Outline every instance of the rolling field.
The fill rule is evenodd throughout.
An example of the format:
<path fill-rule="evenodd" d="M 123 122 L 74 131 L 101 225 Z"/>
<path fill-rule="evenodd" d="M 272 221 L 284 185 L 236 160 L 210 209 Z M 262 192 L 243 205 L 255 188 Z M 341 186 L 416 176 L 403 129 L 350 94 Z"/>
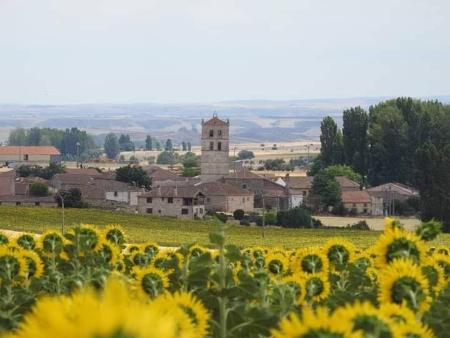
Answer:
<path fill-rule="evenodd" d="M 138 215 L 94 209 L 66 209 L 65 214 L 66 230 L 72 225 L 82 223 L 102 226 L 113 223 L 122 225 L 126 230 L 130 242 L 138 242 L 154 241 L 165 246 L 177 246 L 183 243 L 190 243 L 195 242 L 207 246 L 209 242 L 209 233 L 218 227 L 216 223 L 204 221 L 189 221 L 143 215 Z M 281 246 L 289 248 L 323 244 L 328 238 L 336 236 L 345 237 L 359 246 L 366 247 L 370 246 L 380 234 L 380 231 L 366 231 L 339 229 L 287 229 L 275 227 L 266 227 L 265 232 L 265 238 L 262 237 L 262 228 L 258 227 L 232 226 L 227 233 L 227 242 L 241 246 Z M 61 209 L 45 208 L 21 207 L 0 206 L 0 229 L 41 233 L 48 229 L 61 229 Z M 450 234 L 442 234 L 431 244 L 450 246 Z M 348 219 L 342 218 L 342 225 L 349 223 Z M 333 225 L 339 225 L 336 218 L 332 218 Z"/>

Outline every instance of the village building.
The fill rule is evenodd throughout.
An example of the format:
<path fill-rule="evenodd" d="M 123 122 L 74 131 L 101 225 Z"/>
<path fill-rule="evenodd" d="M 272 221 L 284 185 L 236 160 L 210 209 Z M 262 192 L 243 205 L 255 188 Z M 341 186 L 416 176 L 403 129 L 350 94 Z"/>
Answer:
<path fill-rule="evenodd" d="M 207 182 L 216 181 L 228 175 L 230 167 L 229 158 L 229 120 L 225 121 L 221 120 L 216 116 L 213 116 L 213 118 L 207 121 L 202 120 L 201 149 L 201 182 Z"/>
<path fill-rule="evenodd" d="M 53 162 L 61 162 L 61 155 L 60 151 L 56 148 L 52 146 L 0 146 L 0 165 L 16 165 L 14 166 L 25 164 L 34 165 L 43 164 L 47 165 Z"/>
<path fill-rule="evenodd" d="M 201 183 L 196 185 L 205 196 L 205 206 L 207 211 L 218 211 L 228 213 L 232 213 L 236 210 L 241 209 L 248 213 L 254 211 L 254 193 L 248 190 L 239 188 L 239 187 L 229 184 L 224 183 L 220 181 Z"/>
<path fill-rule="evenodd" d="M 312 187 L 313 177 L 309 176 L 290 176 L 290 174 L 286 174 L 286 176 L 282 178 L 278 178 L 277 183 L 283 186 L 288 190 L 291 208 L 298 207 L 304 205 L 309 205 L 309 199 L 311 192 Z"/>
<path fill-rule="evenodd" d="M 383 215 L 383 202 L 382 198 L 378 198 L 370 195 L 366 190 L 360 190 L 356 191 L 342 191 L 341 195 L 341 199 L 344 206 L 346 210 L 350 213 L 357 215 L 369 215 L 374 216 Z"/>
<path fill-rule="evenodd" d="M 181 187 L 173 186 L 157 187 L 148 192 L 140 194 L 138 197 L 138 209 L 140 213 L 145 214 L 174 217 L 188 219 L 203 218 L 205 213 L 205 197 L 198 187 L 192 186 L 185 186 Z"/>
<path fill-rule="evenodd" d="M 8 170 L 0 171 L 0 196 L 8 196 L 15 195 L 15 172 L 16 171 L 7 169 Z"/>
<path fill-rule="evenodd" d="M 400 201 L 404 202 L 411 198 L 418 198 L 419 194 L 418 190 L 406 185 L 399 183 L 394 182 L 392 183 L 387 183 L 377 186 L 369 188 L 367 190 L 369 194 L 376 197 L 383 198 L 385 204 L 389 204 L 393 201 Z"/>

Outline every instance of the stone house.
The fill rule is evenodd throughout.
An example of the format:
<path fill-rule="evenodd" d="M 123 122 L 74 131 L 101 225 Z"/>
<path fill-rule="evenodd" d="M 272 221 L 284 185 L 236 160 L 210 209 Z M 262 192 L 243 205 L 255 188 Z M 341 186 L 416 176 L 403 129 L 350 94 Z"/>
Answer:
<path fill-rule="evenodd" d="M 248 190 L 229 184 L 218 181 L 202 183 L 196 185 L 205 196 L 205 206 L 207 211 L 219 211 L 229 213 L 233 213 L 236 209 L 241 209 L 247 212 L 254 212 L 254 193 Z"/>
<path fill-rule="evenodd" d="M 48 164 L 52 162 L 61 162 L 61 154 L 58 149 L 52 146 L 0 146 L 0 164 L 4 164 L 6 165 L 13 164 L 17 165 L 26 164 Z"/>
<path fill-rule="evenodd" d="M 28 206 L 47 207 L 57 207 L 57 202 L 53 196 L 40 197 L 30 196 L 17 195 L 13 196 L 0 196 L 0 205 Z"/>
<path fill-rule="evenodd" d="M 297 207 L 303 205 L 309 205 L 309 199 L 311 192 L 313 177 L 309 176 L 291 176 L 288 174 L 283 178 L 279 178 L 277 182 L 287 188 L 288 190 L 290 201 L 290 207 L 292 208 Z"/>
<path fill-rule="evenodd" d="M 341 195 L 341 199 L 344 206 L 347 211 L 359 215 L 361 214 L 374 216 L 383 215 L 383 202 L 382 198 L 378 198 L 370 195 L 366 190 L 359 190 L 357 191 L 342 191 Z"/>
<path fill-rule="evenodd" d="M 375 197 L 382 198 L 384 202 L 385 209 L 395 201 L 400 201 L 404 202 L 410 198 L 419 198 L 419 191 L 412 187 L 399 183 L 394 182 L 392 183 L 387 183 L 377 186 L 366 189 L 370 195 Z"/>
<path fill-rule="evenodd" d="M 166 186 L 162 187 L 159 187 L 138 196 L 138 209 L 139 213 L 188 219 L 203 218 L 205 213 L 205 197 L 198 187 L 190 186 L 184 186 L 180 187 L 174 186 Z"/>
<path fill-rule="evenodd" d="M 0 196 L 8 196 L 15 195 L 15 171 L 13 170 L 9 170 L 5 171 L 1 171 L 0 174 Z"/>
<path fill-rule="evenodd" d="M 288 190 L 283 186 L 269 179 L 253 173 L 245 169 L 237 171 L 230 174 L 223 179 L 223 182 L 233 185 L 242 189 L 248 190 L 254 193 L 254 208 L 264 208 L 274 210 L 276 211 L 289 209 L 290 205 Z"/>

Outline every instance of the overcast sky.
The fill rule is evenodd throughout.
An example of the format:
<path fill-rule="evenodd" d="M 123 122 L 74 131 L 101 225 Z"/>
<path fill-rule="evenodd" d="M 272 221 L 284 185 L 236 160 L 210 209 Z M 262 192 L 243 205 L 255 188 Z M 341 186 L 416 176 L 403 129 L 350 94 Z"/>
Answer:
<path fill-rule="evenodd" d="M 0 103 L 60 103 L 205 102 L 241 99 L 287 99 L 409 95 L 414 96 L 450 95 L 450 0 L 329 0 L 216 0 L 0 0 Z"/>

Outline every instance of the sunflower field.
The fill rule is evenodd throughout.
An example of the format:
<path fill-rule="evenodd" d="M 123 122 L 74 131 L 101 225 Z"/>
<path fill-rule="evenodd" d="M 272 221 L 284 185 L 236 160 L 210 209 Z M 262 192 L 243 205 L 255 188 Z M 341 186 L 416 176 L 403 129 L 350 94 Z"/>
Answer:
<path fill-rule="evenodd" d="M 440 224 L 433 221 L 422 224 L 415 232 L 405 231 L 400 222 L 389 218 L 385 222 L 385 231 L 371 248 L 359 249 L 346 239 L 333 238 L 318 246 L 295 249 L 260 247 L 241 248 L 226 244 L 226 226 L 222 225 L 210 238 L 213 249 L 191 244 L 172 249 L 160 247 L 155 243 L 127 244 L 126 232 L 120 225 L 110 225 L 101 230 L 92 225 L 81 224 L 63 235 L 56 231 L 49 231 L 39 236 L 27 233 L 11 236 L 0 233 L 0 337 L 89 337 L 93 338 L 184 337 L 276 337 L 341 338 L 350 337 L 391 338 L 450 337 L 450 253 L 448 247 L 431 247 L 428 242 L 439 236 Z"/>

